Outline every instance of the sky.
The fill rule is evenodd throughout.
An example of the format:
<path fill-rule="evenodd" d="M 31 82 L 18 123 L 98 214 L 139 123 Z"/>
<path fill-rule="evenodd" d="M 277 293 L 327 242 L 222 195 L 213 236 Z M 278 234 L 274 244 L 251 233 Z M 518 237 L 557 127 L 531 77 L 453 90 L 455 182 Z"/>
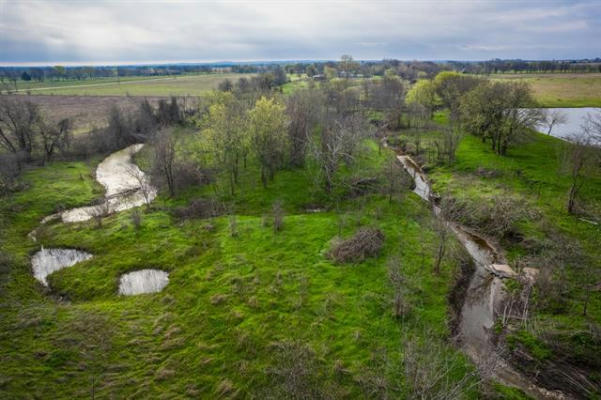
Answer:
<path fill-rule="evenodd" d="M 0 64 L 82 64 L 166 62 L 262 61 L 267 60 L 334 60 L 347 53 L 360 60 L 394 58 L 404 60 L 485 60 L 495 58 L 552 59 L 592 58 L 601 57 L 601 0 L 570 1 L 566 0 L 529 1 L 525 0 L 454 1 L 361 1 L 188 1 L 74 0 L 68 1 L 0 0 Z"/>

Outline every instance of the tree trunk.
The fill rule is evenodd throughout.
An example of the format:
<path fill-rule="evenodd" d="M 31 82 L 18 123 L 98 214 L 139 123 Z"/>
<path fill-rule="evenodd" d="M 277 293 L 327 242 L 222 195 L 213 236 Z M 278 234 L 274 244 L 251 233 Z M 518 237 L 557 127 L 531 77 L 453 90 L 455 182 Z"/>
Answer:
<path fill-rule="evenodd" d="M 577 193 L 577 187 L 575 182 L 573 182 L 570 188 L 568 198 L 567 209 L 568 213 L 572 214 L 574 209 L 576 193 Z"/>

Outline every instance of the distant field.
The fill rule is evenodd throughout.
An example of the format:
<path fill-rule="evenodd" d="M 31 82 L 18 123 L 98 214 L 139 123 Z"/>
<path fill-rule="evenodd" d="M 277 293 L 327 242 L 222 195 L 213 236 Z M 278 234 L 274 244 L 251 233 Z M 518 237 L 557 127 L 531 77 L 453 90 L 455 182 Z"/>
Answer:
<path fill-rule="evenodd" d="M 181 96 L 188 95 L 195 96 L 216 88 L 220 82 L 227 78 L 236 80 L 244 76 L 250 77 L 254 74 L 222 73 L 209 74 L 176 76 L 139 77 L 123 78 L 119 80 L 111 78 L 77 81 L 27 82 L 18 82 L 19 93 L 30 93 L 34 95 L 42 94 L 47 95 L 100 96 L 167 96 L 174 95 Z"/>
<path fill-rule="evenodd" d="M 116 106 L 125 110 L 132 110 L 138 106 L 140 99 L 123 96 L 74 96 L 40 95 L 31 96 L 25 95 L 10 95 L 13 96 L 19 96 L 40 106 L 45 115 L 51 120 L 56 122 L 64 118 L 69 118 L 73 120 L 75 134 L 88 131 L 94 127 L 102 127 L 106 125 L 108 113 L 112 106 Z M 160 98 L 154 97 L 147 97 L 152 104 L 156 104 Z"/>
<path fill-rule="evenodd" d="M 528 82 L 532 87 L 538 101 L 545 107 L 601 107 L 601 73 L 584 73 L 580 74 L 572 73 L 559 73 L 553 74 L 549 73 L 547 74 L 498 74 L 490 75 L 490 79 L 509 80 L 522 80 Z"/>

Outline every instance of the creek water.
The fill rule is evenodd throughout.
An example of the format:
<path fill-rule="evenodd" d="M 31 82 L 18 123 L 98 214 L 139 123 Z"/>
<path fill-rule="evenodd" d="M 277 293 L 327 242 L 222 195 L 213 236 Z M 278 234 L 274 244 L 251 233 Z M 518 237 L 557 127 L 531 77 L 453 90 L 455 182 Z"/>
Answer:
<path fill-rule="evenodd" d="M 106 191 L 104 200 L 100 205 L 81 207 L 65 211 L 59 214 L 64 223 L 87 221 L 99 213 L 104 213 L 108 214 L 125 210 L 145 204 L 154 200 L 157 194 L 156 188 L 151 185 L 148 178 L 132 160 L 132 156 L 142 148 L 144 144 L 134 144 L 110 155 L 99 164 L 96 171 L 96 179 L 104 186 Z"/>
<path fill-rule="evenodd" d="M 100 205 L 80 207 L 45 217 L 41 222 L 43 224 L 59 219 L 66 223 L 86 221 L 92 218 L 100 212 L 108 214 L 121 211 L 148 203 L 156 197 L 157 189 L 151 185 L 148 178 L 132 160 L 132 156 L 142 148 L 144 144 L 134 144 L 111 154 L 100 163 L 96 170 L 96 178 L 105 188 L 105 197 Z M 42 247 L 32 258 L 32 266 L 34 277 L 44 285 L 48 287 L 47 276 L 54 272 L 91 258 L 92 254 L 73 249 L 62 249 L 54 248 L 46 249 Z M 141 270 L 124 275 L 121 279 L 119 294 L 134 294 L 160 291 L 168 282 L 167 273 L 156 270 Z M 28 235 L 32 240 L 36 240 L 36 229 Z"/>
<path fill-rule="evenodd" d="M 169 282 L 169 275 L 167 272 L 155 269 L 141 269 L 143 270 L 132 271 L 121 276 L 119 287 L 119 294 L 126 295 L 135 295 L 139 294 L 160 292 Z"/>

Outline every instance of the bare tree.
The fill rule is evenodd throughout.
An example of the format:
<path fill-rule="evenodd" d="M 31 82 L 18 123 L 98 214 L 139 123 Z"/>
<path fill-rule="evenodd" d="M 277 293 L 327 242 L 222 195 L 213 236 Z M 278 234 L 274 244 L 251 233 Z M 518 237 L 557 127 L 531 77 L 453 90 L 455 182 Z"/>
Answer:
<path fill-rule="evenodd" d="M 453 400 L 463 398 L 466 392 L 480 384 L 481 380 L 477 371 L 466 371 L 462 357 L 459 353 L 449 347 L 442 341 L 438 339 L 430 332 L 424 332 L 421 339 L 412 337 L 407 337 L 404 342 L 403 359 L 407 398 L 412 399 L 422 399 Z M 456 373 L 463 370 L 463 373 Z"/>
<path fill-rule="evenodd" d="M 272 206 L 273 218 L 273 225 L 274 233 L 281 231 L 283 227 L 284 211 L 282 206 L 282 202 L 278 200 L 274 202 Z"/>
<path fill-rule="evenodd" d="M 358 114 L 354 114 L 347 116 L 333 116 L 326 113 L 320 128 L 319 143 L 314 143 L 312 138 L 312 144 L 313 156 L 320 167 L 320 176 L 326 191 L 331 191 L 334 186 L 336 173 L 342 162 L 349 166 L 353 164 L 357 150 L 363 138 L 369 134 L 369 129 L 366 125 L 365 120 Z"/>
<path fill-rule="evenodd" d="M 567 123 L 568 119 L 566 114 L 559 110 L 554 110 L 549 112 L 545 114 L 544 122 L 548 129 L 546 134 L 550 135 L 554 126 L 563 124 Z"/>
<path fill-rule="evenodd" d="M 319 107 L 323 104 L 323 100 L 317 91 L 311 90 L 299 90 L 290 95 L 287 99 L 286 110 L 288 116 L 290 120 L 288 127 L 288 133 L 290 145 L 290 164 L 296 167 L 300 167 L 304 165 L 308 139 L 318 120 Z"/>
<path fill-rule="evenodd" d="M 152 200 L 152 196 L 154 189 L 150 183 L 148 178 L 144 172 L 140 170 L 138 166 L 132 164 L 127 167 L 127 174 L 131 177 L 137 182 L 138 190 L 142 195 L 144 199 L 144 202 L 147 208 L 148 209 Z"/>
<path fill-rule="evenodd" d="M 593 143 L 597 144 L 597 145 L 601 144 L 601 111 L 598 111 L 594 113 L 588 113 L 584 124 L 582 128 L 589 138 L 591 138 Z"/>
<path fill-rule="evenodd" d="M 458 218 L 460 212 L 455 202 L 450 198 L 444 195 L 438 204 L 438 210 L 434 223 L 434 229 L 438 236 L 439 241 L 435 257 L 434 270 L 435 274 L 440 274 L 441 265 L 447 250 L 448 241 L 451 231 L 451 223 Z"/>
<path fill-rule="evenodd" d="M 411 181 L 409 175 L 405 173 L 404 169 L 393 153 L 388 158 L 384 167 L 383 173 L 386 183 L 386 191 L 388 195 L 388 200 L 391 204 L 395 195 L 399 194 L 403 190 L 409 187 Z"/>
<path fill-rule="evenodd" d="M 564 170 L 570 178 L 570 187 L 568 193 L 567 209 L 568 213 L 573 213 L 577 197 L 586 182 L 586 177 L 588 172 L 593 165 L 595 148 L 591 144 L 591 139 L 587 132 L 583 132 L 570 136 L 568 143 L 565 144 L 563 154 L 562 166 Z"/>
<path fill-rule="evenodd" d="M 41 120 L 39 124 L 39 131 L 44 151 L 44 161 L 49 162 L 57 149 L 64 151 L 69 146 L 71 139 L 72 124 L 70 119 L 67 118 L 60 121 L 55 125 L 48 124 Z"/>
<path fill-rule="evenodd" d="M 13 190 L 17 187 L 17 181 L 20 171 L 18 156 L 12 153 L 5 153 L 0 155 L 0 195 L 7 193 Z"/>
<path fill-rule="evenodd" d="M 388 261 L 388 278 L 394 290 L 394 305 L 393 309 L 395 318 L 400 318 L 407 314 L 410 310 L 410 305 L 407 299 L 406 290 L 407 292 L 407 280 L 402 270 L 402 263 L 400 257 L 395 257 Z"/>
<path fill-rule="evenodd" d="M 439 142 L 437 139 L 434 143 L 437 148 L 438 152 L 438 160 L 441 162 L 445 162 L 449 165 L 455 163 L 456 152 L 460 142 L 463 136 L 461 130 L 454 126 L 446 126 L 442 128 L 442 138 Z"/>
<path fill-rule="evenodd" d="M 37 105 L 28 101 L 23 101 L 20 99 L 13 99 L 3 96 L 0 99 L 0 146 L 11 153 L 18 154 L 24 154 L 27 160 L 31 159 L 32 154 L 38 130 L 38 125 L 41 119 L 41 115 Z"/>
<path fill-rule="evenodd" d="M 158 132 L 154 139 L 154 160 L 153 171 L 164 183 L 167 187 L 171 196 L 174 196 L 176 191 L 175 184 L 174 168 L 176 159 L 176 139 L 172 132 L 168 130 L 163 130 Z"/>

